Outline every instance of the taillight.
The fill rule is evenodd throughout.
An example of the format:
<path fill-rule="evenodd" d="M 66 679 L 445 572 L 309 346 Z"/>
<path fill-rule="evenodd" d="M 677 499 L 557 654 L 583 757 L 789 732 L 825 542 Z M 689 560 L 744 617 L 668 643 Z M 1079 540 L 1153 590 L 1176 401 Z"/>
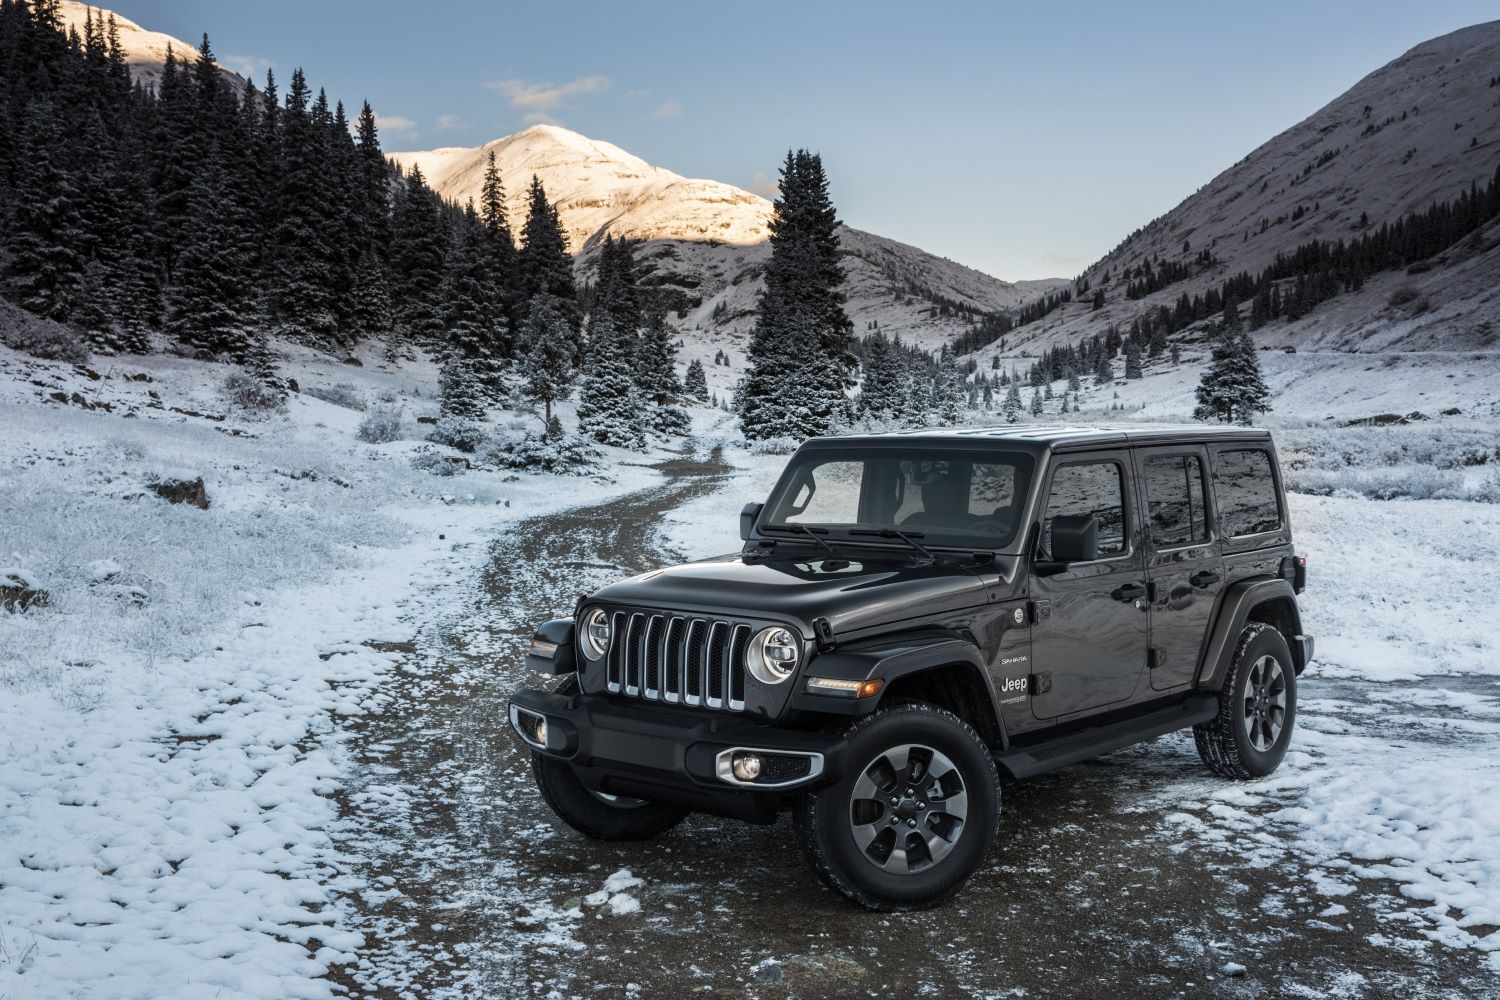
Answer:
<path fill-rule="evenodd" d="M 1302 555 L 1292 556 L 1293 568 L 1292 583 L 1294 592 L 1298 594 L 1302 593 L 1306 586 L 1307 574 L 1307 558 Z"/>

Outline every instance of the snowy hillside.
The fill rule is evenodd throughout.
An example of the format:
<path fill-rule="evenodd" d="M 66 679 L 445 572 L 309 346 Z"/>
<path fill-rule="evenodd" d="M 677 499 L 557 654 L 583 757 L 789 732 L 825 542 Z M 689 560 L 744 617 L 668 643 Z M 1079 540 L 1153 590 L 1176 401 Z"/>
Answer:
<path fill-rule="evenodd" d="M 771 202 L 757 195 L 718 181 L 686 178 L 652 165 L 614 145 L 543 123 L 477 147 L 388 154 L 405 168 L 419 166 L 434 190 L 458 203 L 478 198 L 488 154 L 493 151 L 506 189 L 512 219 L 524 216 L 524 198 L 533 173 L 539 177 L 558 207 L 581 273 L 588 276 L 595 250 L 607 233 L 648 242 L 637 255 L 648 272 L 644 283 L 668 290 L 679 309 L 678 323 L 692 330 L 721 332 L 742 344 L 761 285 L 759 275 L 767 256 Z M 875 321 L 889 333 L 935 345 L 965 326 L 965 319 L 932 315 L 944 302 L 986 312 L 1015 305 L 1049 282 L 1009 283 L 893 240 L 846 227 L 841 230 L 849 277 L 849 311 L 858 330 Z"/>
<path fill-rule="evenodd" d="M 64 26 L 83 35 L 87 18 L 92 11 L 95 20 L 106 19 L 113 13 L 132 80 L 141 82 L 153 90 L 157 87 L 169 49 L 178 60 L 193 59 L 198 47 L 198 43 L 189 43 L 160 32 L 145 29 L 117 12 L 72 0 L 62 0 L 59 10 Z M 220 66 L 223 76 L 238 88 L 243 88 L 245 81 L 239 74 Z"/>
<path fill-rule="evenodd" d="M 1105 308 L 1091 311 L 1088 295 L 1024 329 L 1015 342 L 1035 347 L 1102 331 L 1109 322 L 1125 326 L 1144 311 L 1208 289 L 1243 271 L 1254 275 L 1280 254 L 1310 240 L 1349 240 L 1361 234 L 1363 216 L 1375 227 L 1490 181 L 1500 163 L 1500 87 L 1494 83 L 1500 62 L 1500 21 L 1492 21 L 1429 40 L 1365 77 L 1322 109 L 1263 144 L 1164 215 L 1133 234 L 1083 273 L 1086 280 L 1105 291 Z M 1491 226 L 1468 248 L 1420 273 L 1383 275 L 1360 291 L 1336 297 L 1294 323 L 1276 322 L 1255 333 L 1259 343 L 1331 350 L 1469 350 L 1494 345 L 1500 334 L 1500 300 L 1495 299 L 1495 275 L 1500 273 L 1500 228 Z M 1192 262 L 1203 250 L 1211 253 L 1216 263 L 1139 300 L 1126 299 L 1120 275 L 1146 262 Z"/>

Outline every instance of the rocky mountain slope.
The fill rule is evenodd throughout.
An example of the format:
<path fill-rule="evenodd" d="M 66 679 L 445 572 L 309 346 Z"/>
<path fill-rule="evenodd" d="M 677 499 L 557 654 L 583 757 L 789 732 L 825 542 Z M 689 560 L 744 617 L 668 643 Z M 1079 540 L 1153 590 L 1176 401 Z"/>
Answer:
<path fill-rule="evenodd" d="M 582 276 L 590 274 L 594 252 L 607 234 L 645 241 L 638 254 L 648 284 L 661 288 L 679 310 L 678 325 L 724 342 L 731 351 L 749 329 L 767 254 L 771 203 L 758 195 L 718 181 L 686 178 L 647 162 L 614 145 L 553 125 L 537 125 L 478 147 L 392 153 L 390 157 L 407 169 L 419 166 L 430 184 L 444 197 L 461 203 L 478 197 L 488 155 L 493 150 L 505 186 L 512 218 L 521 219 L 531 175 L 537 175 L 558 207 Z M 849 277 L 849 310 L 858 330 L 873 322 L 908 339 L 935 345 L 968 324 L 967 310 L 983 312 L 1010 307 L 1057 282 L 1008 283 L 905 244 L 845 226 L 841 232 Z"/>
<path fill-rule="evenodd" d="M 1101 331 L 1111 322 L 1127 326 L 1141 312 L 1214 287 L 1241 271 L 1255 274 L 1276 256 L 1310 240 L 1348 240 L 1359 235 L 1364 217 L 1375 227 L 1491 180 L 1500 156 L 1500 20 L 1466 28 L 1423 43 L 1363 79 L 1319 111 L 1263 144 L 1168 212 L 1131 235 L 1083 273 L 1091 292 L 1016 332 L 1009 347 L 1026 351 Z M 1275 322 L 1255 334 L 1262 344 L 1329 350 L 1471 350 L 1500 345 L 1500 226 L 1493 226 L 1424 270 L 1380 274 L 1360 291 L 1336 296 L 1296 322 Z M 1137 300 L 1127 299 L 1122 276 L 1146 262 L 1192 262 L 1205 249 L 1216 259 L 1210 266 L 1193 265 L 1193 275 Z M 1101 286 L 1105 292 L 1105 308 L 1094 312 L 1088 299 Z"/>

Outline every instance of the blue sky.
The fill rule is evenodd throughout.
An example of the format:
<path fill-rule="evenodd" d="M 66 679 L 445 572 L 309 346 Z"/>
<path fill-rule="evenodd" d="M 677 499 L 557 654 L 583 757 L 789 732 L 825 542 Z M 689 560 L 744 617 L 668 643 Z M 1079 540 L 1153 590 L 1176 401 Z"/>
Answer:
<path fill-rule="evenodd" d="M 1425 39 L 1496 16 L 1493 2 L 1379 0 L 1236 4 L 765 2 L 496 3 L 275 0 L 227 3 L 119 0 L 113 8 L 144 26 L 195 42 L 205 30 L 223 61 L 261 77 L 269 64 L 283 83 L 295 65 L 353 108 L 366 98 L 385 119 L 384 146 L 393 150 L 481 144 L 544 116 L 677 172 L 763 190 L 789 146 L 821 151 L 841 217 L 852 225 L 902 240 L 1008 279 L 1072 275 L 1265 140 L 1323 105 L 1364 75 Z"/>

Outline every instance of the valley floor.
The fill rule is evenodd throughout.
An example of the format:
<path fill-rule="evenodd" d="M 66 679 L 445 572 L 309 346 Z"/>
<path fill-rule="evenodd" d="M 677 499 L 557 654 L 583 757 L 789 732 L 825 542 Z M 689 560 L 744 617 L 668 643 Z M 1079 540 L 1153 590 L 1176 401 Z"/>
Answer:
<path fill-rule="evenodd" d="M 25 575 L 48 592 L 48 605 L 0 621 L 0 997 L 318 997 L 344 995 L 938 995 L 1116 996 L 1123 975 L 1144 995 L 1492 996 L 1500 987 L 1500 600 L 1500 505 L 1448 499 L 1373 501 L 1352 490 L 1294 498 L 1294 525 L 1313 566 L 1305 607 L 1319 659 L 1302 684 L 1300 730 L 1285 766 L 1268 780 L 1228 786 L 1204 771 L 1181 734 L 1008 789 L 1001 833 L 986 867 L 954 905 L 919 915 L 874 916 L 854 911 L 819 887 L 801 863 L 785 822 L 763 829 L 697 817 L 650 845 L 599 845 L 574 836 L 545 810 L 503 718 L 507 692 L 538 681 L 518 666 L 532 624 L 569 608 L 578 591 L 664 562 L 734 549 L 738 506 L 763 494 L 782 459 L 737 451 L 705 409 L 691 453 L 611 454 L 600 480 L 472 471 L 447 479 L 412 469 L 413 441 L 364 446 L 352 437 L 361 413 L 305 393 L 345 386 L 345 399 L 391 395 L 415 417 L 431 412 L 430 380 L 303 357 L 288 362 L 303 388 L 285 419 L 248 420 L 214 398 L 215 372 L 187 361 L 121 359 L 87 373 L 0 351 L 0 572 Z M 143 489 L 151 477 L 203 476 L 210 509 L 168 504 Z M 1319 442 L 1298 440 L 1299 454 L 1316 466 Z"/>

